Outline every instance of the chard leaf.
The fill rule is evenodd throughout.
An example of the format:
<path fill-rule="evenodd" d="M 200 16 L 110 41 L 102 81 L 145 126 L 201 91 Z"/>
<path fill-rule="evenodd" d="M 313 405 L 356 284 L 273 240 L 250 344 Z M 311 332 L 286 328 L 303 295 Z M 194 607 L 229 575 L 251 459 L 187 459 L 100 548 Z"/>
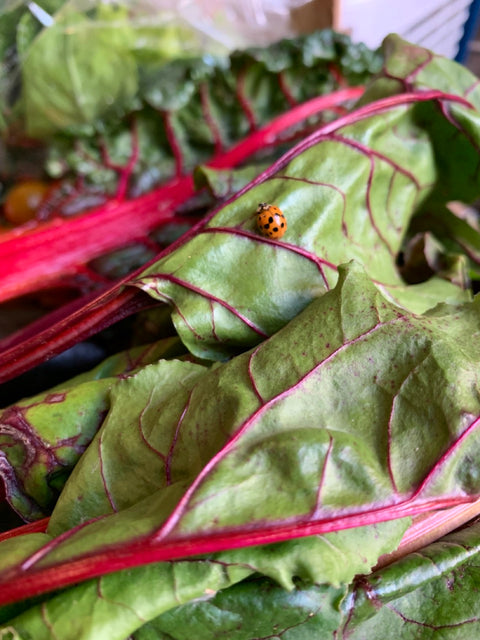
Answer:
<path fill-rule="evenodd" d="M 480 632 L 480 621 L 478 615 L 478 594 L 480 543 L 480 526 L 476 524 L 451 534 L 415 553 L 411 554 L 389 566 L 357 581 L 353 586 L 343 604 L 343 622 L 337 638 L 353 640 L 367 638 L 374 640 L 390 637 L 400 640 L 408 640 L 420 637 L 425 640 L 441 637 L 447 640 L 458 640 L 475 637 Z"/>
<path fill-rule="evenodd" d="M 368 576 L 360 576 L 348 589 L 298 582 L 293 592 L 285 592 L 266 579 L 247 580 L 218 593 L 211 600 L 185 604 L 162 615 L 139 629 L 134 635 L 135 640 L 186 640 L 192 637 L 209 639 L 225 635 L 233 640 L 250 640 L 261 633 L 267 637 L 284 637 L 294 640 L 333 637 L 343 640 L 382 640 L 393 637 L 397 640 L 430 639 L 460 640 L 477 637 L 480 622 L 477 616 L 480 545 L 480 527 L 477 523 L 442 539 Z"/>
<path fill-rule="evenodd" d="M 195 188 L 199 189 L 206 187 L 216 199 L 220 200 L 232 196 L 257 176 L 268 167 L 270 163 L 266 163 L 258 164 L 254 163 L 239 168 L 223 169 L 212 168 L 207 165 L 200 165 L 195 169 L 194 174 Z"/>
<path fill-rule="evenodd" d="M 350 85 L 364 83 L 381 66 L 381 55 L 328 29 L 272 45 L 272 54 L 253 49 L 226 55 L 223 46 L 166 10 L 159 13 L 157 22 L 142 14 L 142 6 L 127 9 L 102 2 L 83 14 L 67 6 L 51 27 L 45 29 L 33 40 L 26 38 L 26 52 L 10 70 L 5 69 L 6 83 L 14 73 L 22 74 L 23 82 L 13 109 L 0 97 L 0 109 L 8 130 L 41 138 L 47 146 L 45 169 L 52 178 L 82 176 L 91 185 L 100 186 L 107 192 L 115 192 L 119 179 L 117 167 L 128 164 L 134 146 L 138 149 L 136 162 L 131 165 L 130 195 L 138 195 L 171 178 L 192 170 L 197 163 L 206 161 L 278 115 L 311 98 L 331 92 L 347 79 Z M 13 148 L 8 147 L 8 175 L 14 180 Z M 282 64 L 272 65 L 268 59 L 278 58 L 278 48 L 283 49 Z M 0 66 L 0 96 L 9 91 L 3 91 Z M 111 162 L 105 162 L 105 150 Z M 2 46 L 2 33 L 0 29 L 0 51 Z"/>
<path fill-rule="evenodd" d="M 207 371 L 189 363 L 159 363 L 122 382 L 132 392 L 112 410 L 99 433 L 77 465 L 54 510 L 48 531 L 55 538 L 16 569 L 0 574 L 0 600 L 4 602 L 83 579 L 143 563 L 283 541 L 402 518 L 412 514 L 469 501 L 480 493 L 476 450 L 480 447 L 478 382 L 480 298 L 456 307 L 442 305 L 423 317 L 404 311 L 385 299 L 358 265 L 342 268 L 336 288 L 317 299 L 283 329 L 256 348 Z M 199 377 L 177 376 L 181 384 L 164 399 L 154 370 L 182 364 Z M 399 534 L 398 530 L 389 533 L 391 543 Z M 175 385 L 163 376 L 167 388 Z M 115 461 L 119 450 L 121 469 Z"/>
<path fill-rule="evenodd" d="M 341 620 L 340 603 L 345 594 L 345 587 L 336 589 L 323 585 L 305 585 L 299 582 L 295 590 L 287 592 L 268 580 L 258 579 L 247 580 L 216 594 L 211 600 L 182 605 L 140 628 L 133 636 L 133 640 L 210 640 L 214 638 L 226 637 L 230 640 L 251 640 L 255 638 L 281 638 L 287 640 L 308 640 L 332 637 Z"/>
<path fill-rule="evenodd" d="M 249 575 L 251 570 L 237 565 L 205 559 L 171 563 L 160 563 L 124 571 L 92 580 L 55 595 L 47 601 L 26 608 L 11 619 L 5 619 L 0 631 L 4 638 L 34 638 L 38 640 L 49 640 L 54 637 L 64 640 L 91 640 L 95 638 L 107 638 L 111 640 L 123 640 L 148 621 L 171 609 L 189 601 L 209 599 L 219 590 L 228 587 Z M 9 614 L 9 609 L 5 608 L 0 614 Z"/>
<path fill-rule="evenodd" d="M 436 276 L 414 286 L 404 283 L 396 263 L 412 217 L 427 207 L 434 210 L 452 199 L 471 200 L 479 195 L 478 151 L 480 147 L 480 90 L 473 75 L 461 68 L 458 83 L 451 83 L 449 95 L 438 91 L 456 72 L 457 64 L 442 58 L 428 76 L 421 57 L 412 68 L 410 57 L 418 49 L 403 42 L 395 54 L 401 61 L 406 58 L 412 93 L 391 96 L 363 106 L 319 130 L 281 158 L 224 205 L 210 214 L 205 220 L 137 278 L 134 283 L 155 298 L 166 302 L 172 306 L 172 319 L 185 346 L 199 357 L 222 360 L 259 342 L 283 326 L 317 296 L 327 292 L 337 281 L 337 265 L 352 259 L 358 260 L 389 299 L 418 314 L 442 301 L 459 301 L 469 296 L 460 286 L 465 278 L 452 281 Z M 263 237 L 257 232 L 255 211 L 259 202 L 277 204 L 286 216 L 289 229 L 279 241 Z M 381 79 L 373 85 L 370 97 L 388 93 Z M 422 75 L 417 87 L 414 82 L 417 73 Z"/>
<path fill-rule="evenodd" d="M 161 357 L 171 357 L 181 353 L 177 339 L 166 339 L 150 346 L 140 347 L 110 357 L 91 371 L 82 374 L 48 391 L 10 406 L 0 412 L 0 473 L 5 489 L 5 496 L 11 507 L 27 521 L 38 519 L 50 512 L 69 474 L 101 425 L 110 404 L 110 390 L 119 383 L 119 378 Z"/>
<path fill-rule="evenodd" d="M 348 589 L 297 582 L 294 592 L 285 592 L 266 579 L 249 579 L 218 593 L 210 600 L 185 604 L 162 615 L 139 629 L 134 635 L 135 640 L 183 640 L 194 637 L 200 640 L 225 635 L 233 640 L 248 640 L 259 635 L 260 628 L 265 635 L 309 640 L 313 637 L 334 637 L 343 640 L 382 640 L 387 637 L 402 640 L 409 640 L 414 638 L 456 640 L 475 637 L 478 632 L 478 562 L 480 551 L 480 526 L 476 524 L 450 535 L 368 576 L 360 576 Z"/>
<path fill-rule="evenodd" d="M 29 47 L 22 68 L 23 105 L 25 116 L 27 135 L 39 138 L 47 137 L 57 131 L 71 127 L 79 131 L 112 111 L 112 105 L 121 112 L 129 106 L 137 91 L 138 81 L 135 62 L 129 51 L 131 35 L 127 27 L 115 22 L 105 22 L 95 28 L 95 37 L 92 38 L 91 21 L 80 13 L 68 12 L 63 20 L 59 20 L 47 29 L 43 30 Z"/>

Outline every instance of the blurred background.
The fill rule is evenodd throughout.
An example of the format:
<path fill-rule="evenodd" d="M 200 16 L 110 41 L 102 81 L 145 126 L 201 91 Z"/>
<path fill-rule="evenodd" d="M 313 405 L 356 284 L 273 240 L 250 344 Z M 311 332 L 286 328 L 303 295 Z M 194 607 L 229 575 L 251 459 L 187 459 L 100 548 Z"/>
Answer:
<path fill-rule="evenodd" d="M 356 41 L 363 41 L 367 46 L 374 47 L 379 45 L 383 36 L 392 32 L 397 33 L 410 42 L 415 42 L 440 54 L 463 63 L 480 73 L 480 35 L 479 30 L 480 0 L 398 0 L 314 0 L 310 2 L 292 2 L 291 16 L 292 26 L 295 31 L 309 31 L 315 28 L 332 27 L 340 31 L 348 33 Z M 252 7 L 261 5 L 266 11 L 263 17 L 267 25 L 268 2 L 252 2 Z M 262 20 L 261 11 L 257 8 L 257 22 Z"/>

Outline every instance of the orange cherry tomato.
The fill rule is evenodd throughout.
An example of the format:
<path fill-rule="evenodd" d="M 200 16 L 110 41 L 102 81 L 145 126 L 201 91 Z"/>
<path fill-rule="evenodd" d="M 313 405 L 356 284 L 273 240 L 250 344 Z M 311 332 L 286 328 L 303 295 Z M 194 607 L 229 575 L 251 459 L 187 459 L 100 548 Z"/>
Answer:
<path fill-rule="evenodd" d="M 34 219 L 36 212 L 46 196 L 51 187 L 48 183 L 37 180 L 31 180 L 16 184 L 8 192 L 4 204 L 4 217 L 11 223 L 15 225 L 19 225 Z"/>

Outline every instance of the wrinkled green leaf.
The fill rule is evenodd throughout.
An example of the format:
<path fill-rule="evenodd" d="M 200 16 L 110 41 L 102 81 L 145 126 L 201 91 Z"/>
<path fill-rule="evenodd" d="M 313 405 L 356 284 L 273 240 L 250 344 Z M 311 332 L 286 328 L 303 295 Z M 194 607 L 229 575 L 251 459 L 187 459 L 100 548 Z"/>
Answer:
<path fill-rule="evenodd" d="M 134 635 L 135 640 L 185 640 L 194 637 L 200 640 L 227 636 L 233 640 L 251 640 L 258 637 L 285 637 L 293 640 L 336 637 L 340 640 L 383 640 L 388 637 L 397 640 L 429 639 L 462 640 L 476 637 L 479 629 L 478 602 L 479 559 L 480 555 L 480 526 L 473 524 L 403 558 L 392 565 L 366 576 L 359 576 L 348 589 L 299 582 L 293 592 L 284 592 L 268 580 L 248 580 L 216 594 L 211 600 L 185 604 L 161 616 L 140 628 Z"/>
<path fill-rule="evenodd" d="M 176 338 L 161 341 L 154 345 L 136 348 L 110 357 L 92 370 L 37 396 L 23 400 L 3 410 L 0 414 L 0 475 L 4 483 L 6 497 L 11 506 L 26 520 L 34 520 L 43 516 L 51 510 L 69 474 L 101 425 L 110 404 L 110 390 L 119 383 L 119 378 L 161 357 L 173 357 L 183 352 Z"/>
<path fill-rule="evenodd" d="M 337 628 L 340 621 L 340 603 L 345 594 L 345 588 L 336 589 L 325 586 L 305 586 L 300 583 L 294 591 L 286 592 L 273 583 L 263 578 L 240 583 L 215 595 L 211 600 L 183 605 L 145 625 L 133 635 L 134 640 L 207 640 L 226 637 L 230 640 L 251 640 L 255 638 L 281 638 L 287 640 L 307 640 L 329 638 Z"/>
<path fill-rule="evenodd" d="M 128 106 L 137 92 L 138 82 L 135 62 L 129 51 L 130 34 L 127 28 L 122 29 L 118 23 L 111 26 L 107 24 L 96 28 L 93 39 L 89 21 L 79 14 L 68 13 L 68 20 L 57 22 L 41 33 L 29 48 L 22 69 L 23 99 L 27 134 L 34 137 L 46 137 L 59 130 L 71 127 L 81 130 L 82 126 L 90 125 L 100 117 L 107 116 L 112 107 L 121 112 Z"/>
<path fill-rule="evenodd" d="M 88 13 L 63 11 L 56 23 L 33 39 L 25 39 L 26 54 L 14 68 L 5 72 L 7 78 L 22 71 L 23 88 L 12 110 L 4 105 L 2 112 L 10 129 L 45 139 L 49 149 L 44 169 L 54 178 L 77 174 L 111 192 L 117 184 L 118 173 L 104 161 L 105 148 L 113 166 L 126 165 L 132 153 L 132 145 L 138 143 L 139 155 L 134 167 L 130 186 L 133 194 L 144 192 L 179 172 L 191 171 L 197 163 L 203 162 L 294 105 L 338 88 L 338 80 L 331 64 L 353 84 L 365 82 L 380 66 L 381 56 L 360 44 L 354 44 L 348 37 L 326 30 L 281 43 L 284 52 L 282 68 L 273 69 L 264 54 L 255 48 L 226 56 L 214 41 L 166 11 L 161 12 L 155 21 L 139 17 L 125 15 L 125 9 L 99 3 Z M 13 147 L 7 158 L 12 168 Z"/>
<path fill-rule="evenodd" d="M 146 620 L 153 620 L 167 611 L 179 609 L 178 619 L 186 618 L 192 623 L 190 608 L 181 607 L 183 602 L 208 603 L 220 589 L 225 589 L 245 577 L 259 573 L 272 576 L 281 586 L 270 583 L 267 592 L 257 594 L 256 603 L 270 607 L 279 599 L 281 608 L 303 601 L 303 596 L 297 592 L 300 576 L 310 585 L 316 579 L 336 582 L 335 576 L 340 575 L 350 581 L 356 573 L 373 565 L 378 555 L 396 546 L 406 525 L 405 521 L 397 521 L 276 544 L 224 552 L 202 559 L 182 560 L 123 571 L 90 581 L 55 595 L 44 601 L 24 601 L 0 608 L 0 623 L 5 625 L 0 631 L 10 628 L 22 633 L 29 632 L 37 640 L 48 637 L 51 627 L 46 621 L 54 621 L 54 628 L 61 633 L 62 640 L 73 640 L 100 637 L 102 633 L 108 633 L 109 640 L 123 639 L 136 628 L 146 633 L 150 628 Z M 5 556 L 2 560 L 2 572 L 27 558 L 29 554 L 38 550 L 50 538 L 45 534 L 31 534 L 4 542 L 0 547 Z M 338 587 L 328 590 L 322 588 L 318 590 L 322 597 L 330 598 L 333 592 L 336 602 L 346 587 L 338 582 Z M 73 602 L 83 602 L 81 609 L 76 609 L 74 625 L 71 620 L 71 607 Z M 248 588 L 245 596 L 248 604 L 254 596 L 254 591 Z M 324 625 L 325 621 L 317 619 L 316 623 Z M 268 617 L 261 625 L 270 623 Z M 231 595 L 236 599 L 236 590 Z M 224 597 L 220 591 L 220 601 Z M 157 628 L 157 620 L 152 627 Z"/>
<path fill-rule="evenodd" d="M 68 567 L 68 580 L 88 576 L 140 561 L 137 554 L 148 545 L 150 561 L 282 540 L 390 520 L 468 500 L 480 492 L 480 481 L 475 452 L 479 446 L 480 403 L 477 395 L 480 327 L 479 300 L 456 307 L 443 305 L 423 317 L 411 314 L 388 302 L 359 267 L 343 268 L 336 288 L 318 299 L 288 325 L 258 347 L 210 370 L 187 362 L 160 362 L 119 383 L 110 413 L 68 481 L 53 512 L 47 532 L 62 537 L 27 564 L 32 575 L 53 575 L 64 584 L 61 567 Z M 328 581 L 340 583 L 349 572 L 329 569 Z M 286 583 L 277 567 L 269 574 Z M 166 373 L 171 366 L 178 371 L 172 379 Z M 19 588 L 23 580 L 13 572 Z"/>
<path fill-rule="evenodd" d="M 183 244 L 148 267 L 135 283 L 151 295 L 172 305 L 172 318 L 180 336 L 190 351 L 203 358 L 221 359 L 253 345 L 282 327 L 316 296 L 329 290 L 337 280 L 337 265 L 353 258 L 361 263 L 390 299 L 419 314 L 439 302 L 467 299 L 460 286 L 466 278 L 457 278 L 454 283 L 436 276 L 423 283 L 407 286 L 399 272 L 396 261 L 412 217 L 424 208 L 432 208 L 453 199 L 473 200 L 480 192 L 478 150 L 480 143 L 480 114 L 474 106 L 480 104 L 480 89 L 473 75 L 452 61 L 434 58 L 431 76 L 423 63 L 430 53 L 394 38 L 387 39 L 386 52 L 393 41 L 392 60 L 386 59 L 387 71 L 408 74 L 410 88 L 418 93 L 408 98 L 370 104 L 325 127 L 292 150 L 205 221 L 204 227 L 185 237 Z M 256 230 L 255 212 L 259 201 L 277 204 L 287 217 L 288 230 L 278 243 L 262 237 Z M 370 98 L 392 93 L 381 77 L 367 94 Z M 443 90 L 448 83 L 450 92 L 428 100 L 426 89 Z M 461 102 L 464 94 L 469 102 Z"/>
<path fill-rule="evenodd" d="M 55 595 L 47 601 L 32 606 L 11 619 L 3 621 L 0 631 L 4 638 L 14 638 L 42 640 L 50 640 L 55 637 L 65 640 L 92 640 L 100 638 L 111 640 L 124 640 L 134 631 L 163 612 L 189 601 L 209 599 L 219 590 L 230 586 L 252 573 L 248 568 L 213 560 L 201 560 L 156 564 L 124 571 L 92 580 Z M 3 612 L 0 608 L 0 617 Z"/>
<path fill-rule="evenodd" d="M 451 534 L 415 553 L 411 554 L 391 565 L 359 580 L 352 588 L 343 605 L 344 620 L 338 638 L 344 640 L 383 639 L 388 637 L 404 640 L 418 638 L 429 640 L 441 637 L 447 640 L 460 640 L 477 637 L 480 630 L 480 620 L 478 614 L 478 595 L 480 544 L 480 528 L 478 523 Z"/>

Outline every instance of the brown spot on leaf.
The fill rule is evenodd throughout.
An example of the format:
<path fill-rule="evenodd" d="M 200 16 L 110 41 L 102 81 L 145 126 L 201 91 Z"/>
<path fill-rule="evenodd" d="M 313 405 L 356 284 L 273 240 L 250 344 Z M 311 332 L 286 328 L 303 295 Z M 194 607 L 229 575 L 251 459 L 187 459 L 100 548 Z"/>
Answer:
<path fill-rule="evenodd" d="M 45 402 L 50 404 L 63 402 L 64 401 L 66 397 L 66 393 L 54 393 L 56 394 L 52 394 L 48 395 L 45 399 Z"/>

